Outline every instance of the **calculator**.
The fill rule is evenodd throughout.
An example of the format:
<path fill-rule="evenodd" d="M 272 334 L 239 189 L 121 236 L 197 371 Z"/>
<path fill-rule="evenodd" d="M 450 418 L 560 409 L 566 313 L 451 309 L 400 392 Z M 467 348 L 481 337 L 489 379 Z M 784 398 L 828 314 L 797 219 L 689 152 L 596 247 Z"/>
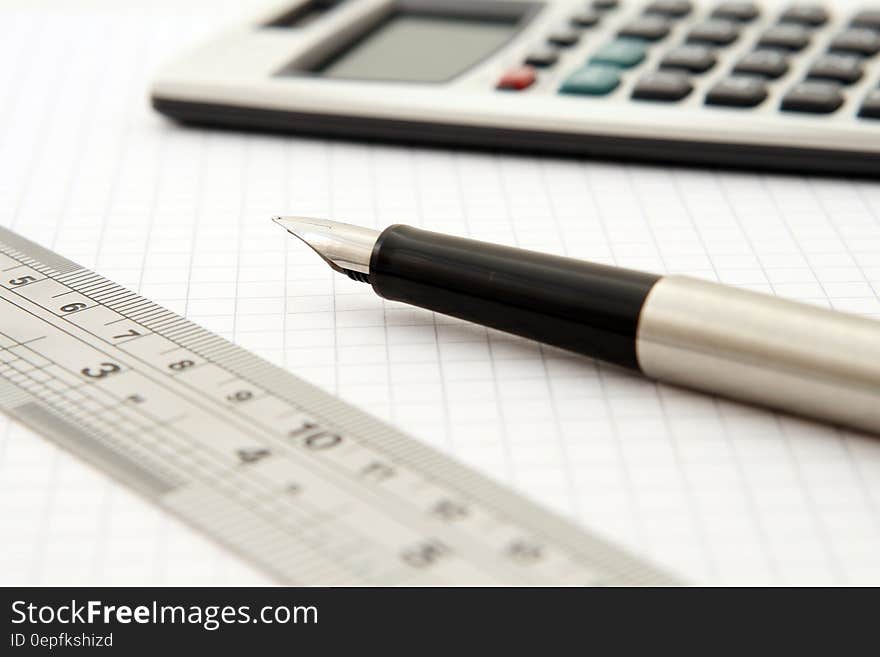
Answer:
<path fill-rule="evenodd" d="M 784 4 L 721 0 L 542 0 L 289 0 L 271 5 L 251 21 L 233 28 L 165 67 L 154 82 L 151 101 L 158 111 L 181 122 L 327 136 L 709 165 L 879 176 L 880 166 L 880 3 L 845 10 L 841 4 Z"/>

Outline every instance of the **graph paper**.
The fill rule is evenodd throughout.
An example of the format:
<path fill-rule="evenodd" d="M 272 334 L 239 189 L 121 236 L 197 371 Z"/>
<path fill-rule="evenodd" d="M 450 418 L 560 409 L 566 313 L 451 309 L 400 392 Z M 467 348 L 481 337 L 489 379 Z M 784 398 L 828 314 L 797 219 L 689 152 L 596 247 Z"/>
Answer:
<path fill-rule="evenodd" d="M 231 2 L 151 3 L 140 8 L 93 1 L 82 6 L 9 3 L 0 15 L 0 222 L 257 353 L 694 582 L 730 584 L 880 584 L 880 439 L 645 381 L 620 369 L 463 322 L 379 299 L 368 287 L 335 275 L 320 259 L 269 221 L 276 214 L 316 215 L 378 228 L 398 223 L 660 273 L 682 273 L 880 318 L 880 184 L 868 181 L 642 166 L 594 161 L 401 147 L 182 128 L 151 112 L 145 94 L 156 67 L 247 9 Z M 268 581 L 241 561 L 29 431 L 0 418 L 0 584 L 248 584 Z"/>

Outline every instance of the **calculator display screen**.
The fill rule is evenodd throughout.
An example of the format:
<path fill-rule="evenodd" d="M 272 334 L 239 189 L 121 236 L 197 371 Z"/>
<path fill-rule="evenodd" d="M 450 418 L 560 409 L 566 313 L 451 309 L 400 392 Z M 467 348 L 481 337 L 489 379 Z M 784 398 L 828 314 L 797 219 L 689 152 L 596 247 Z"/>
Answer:
<path fill-rule="evenodd" d="M 319 72 L 325 77 L 351 79 L 424 82 L 441 82 L 451 79 L 482 60 L 510 39 L 518 29 L 516 21 L 507 21 L 399 13 L 392 16 L 323 66 Z"/>

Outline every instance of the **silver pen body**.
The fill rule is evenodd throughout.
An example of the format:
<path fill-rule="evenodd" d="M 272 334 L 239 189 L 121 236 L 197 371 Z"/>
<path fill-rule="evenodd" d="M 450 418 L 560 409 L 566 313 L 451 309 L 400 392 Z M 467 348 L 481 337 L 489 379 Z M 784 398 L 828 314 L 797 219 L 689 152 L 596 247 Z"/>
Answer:
<path fill-rule="evenodd" d="M 665 276 L 656 283 L 646 299 L 640 315 L 636 344 L 637 358 L 641 369 L 648 377 L 748 402 L 880 434 L 880 323 L 873 320 L 688 277 Z"/>

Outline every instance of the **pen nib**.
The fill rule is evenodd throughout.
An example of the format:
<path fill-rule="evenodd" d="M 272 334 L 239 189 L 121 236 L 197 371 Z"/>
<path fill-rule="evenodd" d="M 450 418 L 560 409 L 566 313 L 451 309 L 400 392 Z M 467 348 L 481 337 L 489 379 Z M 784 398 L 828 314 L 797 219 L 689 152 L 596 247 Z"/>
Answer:
<path fill-rule="evenodd" d="M 274 222 L 280 225 L 315 251 L 330 267 L 355 279 L 366 282 L 369 271 L 370 260 L 374 246 L 380 232 L 375 230 L 344 223 L 315 218 L 285 216 L 273 217 Z"/>

